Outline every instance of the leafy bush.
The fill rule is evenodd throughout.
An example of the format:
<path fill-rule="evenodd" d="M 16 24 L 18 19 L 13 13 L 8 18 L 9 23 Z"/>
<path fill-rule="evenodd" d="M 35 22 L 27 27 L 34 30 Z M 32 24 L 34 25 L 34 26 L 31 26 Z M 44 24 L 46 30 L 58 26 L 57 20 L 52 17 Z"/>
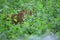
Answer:
<path fill-rule="evenodd" d="M 29 0 L 0 0 L 0 33 L 5 33 L 6 37 L 10 40 L 16 37 L 16 36 L 20 36 L 25 34 L 30 35 L 32 34 L 39 35 L 43 34 L 47 32 L 51 32 L 51 31 L 55 33 L 60 34 L 60 0 L 31 0 L 33 1 Z M 18 23 L 17 25 L 12 25 L 11 18 L 11 14 L 15 13 L 15 14 L 24 9 L 26 9 L 30 10 L 34 9 L 33 14 L 32 16 L 28 16 L 28 14 L 26 14 L 23 20 L 25 21 L 21 24 Z M 7 16 L 8 14 L 8 18 Z"/>

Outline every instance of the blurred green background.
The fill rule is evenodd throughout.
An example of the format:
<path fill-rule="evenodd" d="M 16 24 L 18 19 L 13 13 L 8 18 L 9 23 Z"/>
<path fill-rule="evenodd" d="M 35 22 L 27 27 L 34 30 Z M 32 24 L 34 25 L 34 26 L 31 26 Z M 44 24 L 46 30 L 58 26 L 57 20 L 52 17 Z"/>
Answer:
<path fill-rule="evenodd" d="M 8 40 L 13 40 L 13 38 L 17 37 L 17 36 L 24 36 L 26 33 L 28 36 L 32 34 L 34 35 L 42 35 L 47 32 L 47 33 L 53 32 L 54 33 L 58 35 L 60 35 L 60 0 L 0 0 L 0 34 L 5 34 L 6 37 Z M 24 21 L 22 24 L 12 25 L 12 22 L 11 22 L 11 14 L 17 14 L 20 11 L 24 9 L 28 9 L 28 10 L 31 10 L 34 9 L 33 14 L 32 16 L 29 16 L 27 15 L 25 16 Z M 2 40 L 2 38 L 0 38 L 0 40 Z M 7 17 L 7 15 L 9 16 Z M 22 25 L 22 28 L 21 28 Z M 6 18 L 4 19 L 4 18 Z M 7 19 L 5 20 L 5 19 Z M 7 20 L 9 20 L 7 21 Z"/>

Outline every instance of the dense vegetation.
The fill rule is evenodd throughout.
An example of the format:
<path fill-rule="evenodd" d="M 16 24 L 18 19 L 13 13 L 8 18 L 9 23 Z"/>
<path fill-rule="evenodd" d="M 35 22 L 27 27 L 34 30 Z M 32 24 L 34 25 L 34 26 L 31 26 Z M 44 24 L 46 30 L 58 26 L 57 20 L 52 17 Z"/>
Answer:
<path fill-rule="evenodd" d="M 35 34 L 35 35 L 40 35 L 46 33 L 47 32 L 49 33 L 49 32 L 52 32 L 55 33 L 55 34 L 60 35 L 60 0 L 0 0 L 0 34 L 4 33 L 6 35 L 7 39 L 12 40 L 14 38 L 18 36 L 21 36 L 27 34 L 27 35 L 31 35 L 32 34 L 34 35 Z M 25 15 L 25 17 L 23 18 L 24 22 L 22 24 L 20 24 L 19 23 L 17 25 L 13 25 L 11 20 L 11 14 L 17 14 L 19 11 L 22 11 L 23 9 L 33 10 L 33 13 L 32 16 L 28 16 L 28 14 Z M 0 40 L 2 39 L 0 38 Z M 7 16 L 7 15 L 9 15 Z M 34 10 L 33 9 L 34 9 Z M 16 20 L 15 20 L 16 21 Z"/>

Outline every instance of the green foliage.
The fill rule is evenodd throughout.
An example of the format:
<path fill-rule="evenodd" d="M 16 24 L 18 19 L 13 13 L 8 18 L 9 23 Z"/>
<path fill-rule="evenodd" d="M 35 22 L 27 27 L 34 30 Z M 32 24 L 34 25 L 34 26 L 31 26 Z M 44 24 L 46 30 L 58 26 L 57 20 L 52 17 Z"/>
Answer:
<path fill-rule="evenodd" d="M 7 38 L 10 40 L 14 39 L 15 37 L 20 36 L 25 34 L 29 35 L 32 34 L 39 35 L 43 34 L 49 31 L 49 33 L 51 31 L 59 35 L 60 35 L 60 0 L 0 0 L 0 33 L 4 32 L 5 33 Z M 11 14 L 15 13 L 15 14 L 24 9 L 26 9 L 30 10 L 34 9 L 33 15 L 31 16 L 30 16 L 27 14 L 25 15 L 23 20 L 25 21 L 21 24 L 18 23 L 17 25 L 13 25 L 11 21 Z M 17 21 L 16 18 L 18 17 L 15 17 L 14 20 Z M 8 18 L 7 16 L 8 14 Z M 48 31 L 47 31 L 47 30 L 48 30 Z"/>

